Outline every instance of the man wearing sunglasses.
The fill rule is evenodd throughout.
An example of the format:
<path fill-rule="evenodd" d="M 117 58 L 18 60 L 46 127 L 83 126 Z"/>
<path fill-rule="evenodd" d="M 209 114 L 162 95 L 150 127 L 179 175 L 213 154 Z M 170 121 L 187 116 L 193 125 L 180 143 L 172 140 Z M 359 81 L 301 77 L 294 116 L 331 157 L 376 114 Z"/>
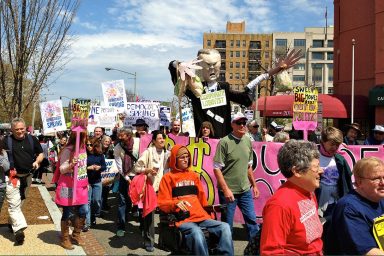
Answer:
<path fill-rule="evenodd" d="M 231 122 L 232 132 L 226 136 L 222 138 L 217 146 L 214 161 L 214 172 L 217 180 L 219 197 L 220 204 L 227 204 L 227 213 L 221 215 L 221 220 L 229 224 L 232 231 L 233 221 L 236 205 L 240 208 L 244 218 L 249 240 L 250 241 L 256 236 L 259 231 L 259 227 L 256 222 L 256 218 L 253 199 L 259 197 L 259 192 L 253 174 L 252 170 L 253 152 L 249 136 L 243 136 L 247 133 L 246 124 L 247 119 L 242 113 L 238 112 L 232 117 Z"/>
<path fill-rule="evenodd" d="M 262 141 L 262 135 L 259 131 L 259 125 L 256 120 L 252 120 L 249 124 L 248 122 L 248 136 L 250 137 L 251 141 Z"/>

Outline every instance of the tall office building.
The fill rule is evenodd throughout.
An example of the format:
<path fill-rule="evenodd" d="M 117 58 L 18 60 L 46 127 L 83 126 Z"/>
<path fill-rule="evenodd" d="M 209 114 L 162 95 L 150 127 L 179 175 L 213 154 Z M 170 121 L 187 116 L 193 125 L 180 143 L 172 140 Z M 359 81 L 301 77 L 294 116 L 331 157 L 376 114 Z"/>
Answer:
<path fill-rule="evenodd" d="M 203 38 L 203 48 L 215 48 L 220 52 L 222 61 L 220 75 L 220 80 L 228 82 L 234 90 L 242 90 L 245 85 L 263 72 L 271 67 L 272 59 L 272 34 L 253 34 L 245 33 L 245 23 L 244 21 L 240 23 L 227 22 L 226 33 L 204 33 Z"/>
<path fill-rule="evenodd" d="M 313 85 L 318 89 L 319 93 L 333 94 L 333 27 L 323 28 L 325 27 L 308 27 L 302 32 L 279 32 L 273 33 L 273 58 L 284 56 L 291 49 L 301 50 L 302 57 L 298 62 L 289 72 L 293 82 L 293 85 Z"/>

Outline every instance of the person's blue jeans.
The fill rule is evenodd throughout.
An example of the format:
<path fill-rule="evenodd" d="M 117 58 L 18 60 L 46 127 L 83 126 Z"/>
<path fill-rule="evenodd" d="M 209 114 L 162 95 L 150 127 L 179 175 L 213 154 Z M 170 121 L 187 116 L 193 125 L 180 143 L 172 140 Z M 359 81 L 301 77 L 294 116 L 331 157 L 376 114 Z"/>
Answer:
<path fill-rule="evenodd" d="M 128 190 L 129 186 L 128 182 L 123 178 L 125 177 L 120 176 L 119 183 L 119 193 L 118 202 L 119 206 L 118 207 L 118 222 L 117 224 L 118 230 L 125 230 L 126 216 L 131 210 L 132 206 L 132 203 L 130 198 L 128 194 Z"/>
<path fill-rule="evenodd" d="M 254 208 L 254 204 L 253 197 L 251 189 L 246 192 L 239 194 L 234 194 L 235 201 L 231 202 L 227 202 L 222 191 L 219 190 L 219 198 L 220 204 L 227 206 L 226 214 L 222 214 L 221 220 L 229 224 L 232 232 L 233 226 L 233 222 L 236 206 L 238 206 L 242 213 L 245 223 L 247 231 L 247 237 L 250 242 L 254 238 L 259 230 L 259 226 L 256 220 L 256 216 Z"/>
<path fill-rule="evenodd" d="M 234 250 L 231 231 L 230 226 L 226 223 L 210 219 L 200 222 L 187 222 L 180 225 L 179 228 L 183 235 L 186 243 L 187 248 L 195 255 L 209 255 L 208 246 L 203 232 L 201 228 L 207 229 L 210 234 L 216 236 L 219 240 L 217 247 L 217 255 L 234 255 Z"/>
<path fill-rule="evenodd" d="M 93 223 L 95 222 L 96 218 L 100 216 L 101 207 L 102 201 L 102 183 L 101 181 L 93 184 L 89 184 L 88 195 L 88 212 L 86 218 L 86 225 L 89 226 Z"/>
<path fill-rule="evenodd" d="M 63 211 L 61 221 L 65 221 L 69 220 L 70 216 L 74 213 L 80 217 L 81 218 L 85 218 L 87 214 L 88 210 L 88 205 L 86 204 L 82 204 L 84 205 L 68 206 L 63 206 Z"/>

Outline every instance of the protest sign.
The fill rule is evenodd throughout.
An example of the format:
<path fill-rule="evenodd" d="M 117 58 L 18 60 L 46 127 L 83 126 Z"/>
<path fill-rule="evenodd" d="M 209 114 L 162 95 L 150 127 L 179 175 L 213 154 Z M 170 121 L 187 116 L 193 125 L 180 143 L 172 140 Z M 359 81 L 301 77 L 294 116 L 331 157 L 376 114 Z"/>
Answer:
<path fill-rule="evenodd" d="M 118 168 L 117 168 L 115 160 L 111 159 L 105 159 L 106 165 L 106 170 L 101 172 L 102 183 L 104 187 L 105 186 L 113 183 L 114 180 L 116 175 L 118 174 Z"/>
<path fill-rule="evenodd" d="M 254 200 L 254 207 L 258 220 L 262 221 L 262 210 L 266 202 L 276 191 L 286 179 L 280 172 L 277 162 L 277 155 L 280 148 L 283 144 L 270 142 L 252 142 L 253 153 L 253 161 L 252 165 L 253 175 L 260 192 L 260 197 Z M 186 145 L 193 159 L 191 169 L 199 174 L 206 194 L 207 198 L 209 204 L 218 204 L 217 183 L 213 170 L 213 160 L 219 140 L 213 139 L 206 140 L 182 136 L 174 136 L 168 135 L 166 141 L 165 148 L 170 148 L 176 144 Z M 362 158 L 370 156 L 376 156 L 384 160 L 384 146 L 342 146 L 339 148 L 339 152 L 346 160 L 352 170 L 356 162 Z M 140 152 L 142 152 L 147 148 L 151 141 L 151 135 L 146 135 L 140 139 Z M 241 212 L 237 210 L 235 216 L 235 222 L 242 222 Z"/>
<path fill-rule="evenodd" d="M 219 106 L 226 105 L 227 103 L 225 95 L 225 90 L 217 90 L 219 91 L 202 94 L 200 97 L 200 98 L 202 109 L 205 109 Z"/>
<path fill-rule="evenodd" d="M 293 125 L 296 130 L 303 130 L 304 135 L 304 139 L 307 140 L 308 136 L 308 130 L 315 130 L 317 125 L 318 98 L 318 94 L 317 89 L 305 86 L 296 86 L 293 90 L 294 94 L 293 113 Z"/>
<path fill-rule="evenodd" d="M 43 134 L 53 133 L 56 132 L 60 131 L 64 131 L 67 129 L 66 127 L 63 110 L 62 105 L 62 101 L 60 100 L 52 100 L 54 101 L 49 101 L 40 103 L 40 107 L 41 115 L 43 126 Z"/>
<path fill-rule="evenodd" d="M 144 119 L 146 123 L 149 127 L 149 130 L 155 130 L 159 129 L 160 122 L 159 113 L 160 103 L 156 102 L 128 102 L 127 104 L 127 108 L 125 112 L 124 126 L 131 127 L 135 123 L 137 119 Z"/>
<path fill-rule="evenodd" d="M 160 106 L 160 126 L 170 127 L 171 117 L 171 108 L 166 106 Z"/>
<path fill-rule="evenodd" d="M 254 111 L 252 110 L 245 110 L 244 113 L 245 116 L 248 120 L 249 121 L 254 119 Z"/>
<path fill-rule="evenodd" d="M 82 167 L 84 167 L 84 161 L 86 157 L 86 154 L 82 154 L 79 157 L 80 146 L 80 133 L 87 129 L 90 106 L 91 100 L 87 99 L 72 99 L 71 102 L 72 111 L 71 112 L 72 116 L 71 121 L 71 130 L 76 133 L 76 137 L 75 152 L 74 156 L 79 158 L 79 161 L 82 162 Z M 79 163 L 74 166 L 73 175 L 74 178 L 73 183 L 73 187 L 77 188 L 77 180 L 83 180 L 87 178 L 87 173 L 86 168 L 79 168 Z M 76 201 L 76 188 L 73 191 L 73 201 Z M 86 162 L 85 165 L 86 167 Z"/>
<path fill-rule="evenodd" d="M 123 113 L 125 111 L 127 102 L 126 97 L 125 87 L 124 84 L 124 80 L 117 80 L 113 81 L 110 81 L 102 82 L 102 88 L 104 99 L 105 105 L 111 107 L 115 107 L 119 113 Z"/>
<path fill-rule="evenodd" d="M 95 105 L 90 105 L 90 110 L 88 122 L 88 126 L 87 128 L 88 132 L 93 132 L 95 127 L 113 128 L 116 122 L 117 109 L 114 107 L 107 107 Z"/>
<path fill-rule="evenodd" d="M 183 133 L 188 132 L 190 137 L 194 137 L 196 136 L 195 129 L 194 121 L 193 117 L 193 113 L 191 109 L 189 108 L 183 108 L 182 111 L 182 131 Z M 176 116 L 177 121 L 178 120 L 180 119 L 178 113 Z"/>

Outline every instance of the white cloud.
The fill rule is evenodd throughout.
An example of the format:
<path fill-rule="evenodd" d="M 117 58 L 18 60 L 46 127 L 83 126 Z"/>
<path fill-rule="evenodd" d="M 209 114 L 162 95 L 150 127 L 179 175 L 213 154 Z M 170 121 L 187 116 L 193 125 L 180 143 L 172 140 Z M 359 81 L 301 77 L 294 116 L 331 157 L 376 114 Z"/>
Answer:
<path fill-rule="evenodd" d="M 114 71 L 105 72 L 104 67 L 111 67 L 131 72 L 137 72 L 137 85 L 138 93 L 146 98 L 158 100 L 171 99 L 173 91 L 167 64 L 173 59 L 188 60 L 195 58 L 197 52 L 202 46 L 202 36 L 204 32 L 225 32 L 226 21 L 246 21 L 246 33 L 271 33 L 277 31 L 303 31 L 307 24 L 321 24 L 321 17 L 324 17 L 324 9 L 320 0 L 276 0 L 272 1 L 262 0 L 239 0 L 235 1 L 223 0 L 212 1 L 194 0 L 162 0 L 115 0 L 107 3 L 103 2 L 106 6 L 97 10 L 90 8 L 94 1 L 83 1 L 81 8 L 87 9 L 87 13 L 75 19 L 75 31 L 82 31 L 81 28 L 86 28 L 87 33 L 78 34 L 77 39 L 71 48 L 73 58 L 56 84 L 51 89 L 56 95 L 51 97 L 56 99 L 60 95 L 71 97 L 85 97 L 96 98 L 101 95 L 101 81 L 125 79 L 126 88 L 133 88 L 133 82 L 128 75 Z M 330 8 L 327 14 L 330 18 Z M 91 18 L 88 13 L 92 13 Z"/>

